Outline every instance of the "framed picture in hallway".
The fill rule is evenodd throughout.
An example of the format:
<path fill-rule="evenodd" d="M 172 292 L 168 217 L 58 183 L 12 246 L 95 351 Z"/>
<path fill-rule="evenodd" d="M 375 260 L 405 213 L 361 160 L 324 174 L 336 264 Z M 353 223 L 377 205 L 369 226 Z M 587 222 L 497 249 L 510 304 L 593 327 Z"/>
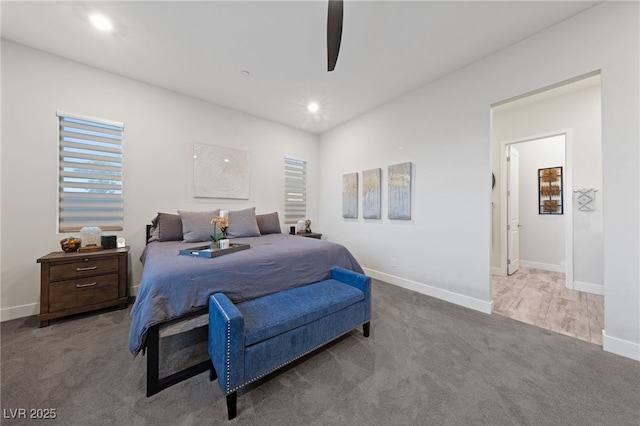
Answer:
<path fill-rule="evenodd" d="M 563 179 L 562 167 L 554 167 L 548 168 L 538 169 L 538 182 L 539 214 L 563 214 L 563 196 L 562 177 Z"/>

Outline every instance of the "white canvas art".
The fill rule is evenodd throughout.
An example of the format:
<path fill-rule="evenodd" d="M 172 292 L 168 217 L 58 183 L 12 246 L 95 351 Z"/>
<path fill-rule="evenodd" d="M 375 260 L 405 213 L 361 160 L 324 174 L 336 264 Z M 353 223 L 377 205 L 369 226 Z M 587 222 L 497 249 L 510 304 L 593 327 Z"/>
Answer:
<path fill-rule="evenodd" d="M 381 171 L 380 167 L 375 169 L 367 170 L 363 171 L 363 218 L 368 219 L 381 219 Z"/>
<path fill-rule="evenodd" d="M 343 175 L 343 198 L 342 209 L 343 213 L 342 218 L 358 218 L 358 172 Z"/>
<path fill-rule="evenodd" d="M 193 183 L 194 197 L 203 198 L 249 199 L 250 191 L 250 161 L 249 152 L 216 145 L 194 142 L 193 173 Z"/>
<path fill-rule="evenodd" d="M 389 207 L 388 218 L 394 220 L 411 220 L 411 162 L 404 163 L 388 166 L 388 187 Z"/>

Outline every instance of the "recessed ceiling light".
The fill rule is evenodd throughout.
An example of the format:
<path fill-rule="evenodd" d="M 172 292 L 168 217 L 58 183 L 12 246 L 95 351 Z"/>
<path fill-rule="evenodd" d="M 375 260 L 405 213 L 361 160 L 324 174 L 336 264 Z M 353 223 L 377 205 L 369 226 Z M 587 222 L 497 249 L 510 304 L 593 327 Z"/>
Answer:
<path fill-rule="evenodd" d="M 320 108 L 317 102 L 310 102 L 307 106 L 308 111 L 312 113 L 314 113 L 318 112 L 319 108 Z"/>
<path fill-rule="evenodd" d="M 113 25 L 109 19 L 103 15 L 98 14 L 94 14 L 90 16 L 90 21 L 94 27 L 102 31 L 107 32 L 111 31 L 113 29 Z"/>
<path fill-rule="evenodd" d="M 248 77 L 250 76 L 250 72 L 248 70 L 245 70 L 241 71 L 241 73 L 244 77 Z"/>

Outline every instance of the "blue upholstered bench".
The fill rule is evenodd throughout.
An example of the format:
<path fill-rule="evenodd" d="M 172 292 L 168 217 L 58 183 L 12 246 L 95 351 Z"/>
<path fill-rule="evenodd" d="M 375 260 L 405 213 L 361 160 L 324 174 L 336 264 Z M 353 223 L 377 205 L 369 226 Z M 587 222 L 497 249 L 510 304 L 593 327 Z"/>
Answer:
<path fill-rule="evenodd" d="M 229 419 L 236 417 L 237 391 L 244 386 L 315 350 L 358 326 L 363 325 L 364 336 L 368 337 L 371 313 L 371 295 L 370 278 L 355 272 L 336 267 L 331 270 L 329 279 L 254 299 L 234 305 L 224 294 L 216 293 L 209 298 L 209 335 L 208 350 L 222 390 L 225 394 Z"/>

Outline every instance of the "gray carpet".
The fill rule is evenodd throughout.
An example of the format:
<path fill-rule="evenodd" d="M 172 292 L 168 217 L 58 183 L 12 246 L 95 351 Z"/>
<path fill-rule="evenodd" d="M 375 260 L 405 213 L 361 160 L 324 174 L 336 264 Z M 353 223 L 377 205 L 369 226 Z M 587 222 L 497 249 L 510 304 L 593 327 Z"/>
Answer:
<path fill-rule="evenodd" d="M 372 332 L 368 339 L 357 329 L 319 351 L 247 388 L 238 398 L 238 418 L 227 422 L 225 399 L 216 382 L 209 382 L 206 372 L 149 398 L 145 398 L 145 357 L 132 358 L 127 349 L 129 323 L 128 310 L 103 311 L 53 323 L 50 327 L 39 329 L 35 318 L 12 320 L 1 324 L 1 384 L 2 424 L 119 425 L 169 425 L 234 424 L 276 425 L 363 425 L 576 424 L 640 424 L 640 363 L 602 351 L 598 346 L 498 316 L 479 313 L 374 280 Z M 56 409 L 55 420 L 7 419 L 18 409 Z"/>

